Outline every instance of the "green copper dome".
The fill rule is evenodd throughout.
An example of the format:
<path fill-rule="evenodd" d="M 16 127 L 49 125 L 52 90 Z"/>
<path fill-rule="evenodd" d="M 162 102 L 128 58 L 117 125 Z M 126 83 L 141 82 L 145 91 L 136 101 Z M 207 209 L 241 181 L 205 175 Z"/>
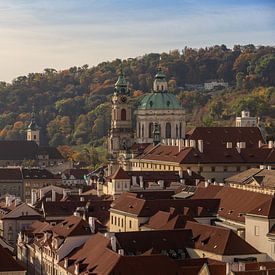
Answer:
<path fill-rule="evenodd" d="M 177 109 L 182 109 L 182 107 L 177 99 L 175 95 L 169 92 L 151 92 L 143 97 L 140 101 L 139 104 L 138 109 L 145 110 L 172 109 L 170 110 Z"/>

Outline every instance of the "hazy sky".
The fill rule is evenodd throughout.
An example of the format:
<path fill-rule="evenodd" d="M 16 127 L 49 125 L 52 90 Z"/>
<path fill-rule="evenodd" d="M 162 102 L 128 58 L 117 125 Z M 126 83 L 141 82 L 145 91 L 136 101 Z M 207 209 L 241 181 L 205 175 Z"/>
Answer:
<path fill-rule="evenodd" d="M 84 64 L 95 65 L 100 62 L 117 58 L 124 58 L 140 56 L 146 53 L 167 51 L 178 48 L 183 50 L 184 46 L 201 47 L 210 46 L 216 44 L 225 44 L 230 47 L 236 44 L 275 45 L 275 0 L 185 0 L 71 0 L 0 0 L 0 80 L 9 81 L 18 76 L 33 72 L 41 72 L 45 68 L 64 69 L 74 65 L 79 66 Z"/>

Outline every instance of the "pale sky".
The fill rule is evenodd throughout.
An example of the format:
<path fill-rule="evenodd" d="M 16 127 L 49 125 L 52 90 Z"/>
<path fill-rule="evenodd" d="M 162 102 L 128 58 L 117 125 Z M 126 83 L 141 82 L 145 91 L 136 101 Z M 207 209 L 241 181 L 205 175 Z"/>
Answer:
<path fill-rule="evenodd" d="M 74 66 L 81 66 L 85 64 L 92 66 L 104 61 L 122 58 L 137 57 L 146 53 L 167 51 L 175 49 L 182 49 L 186 46 L 199 48 L 219 44 L 226 44 L 229 48 L 236 44 L 275 45 L 275 0 L 185 0 L 158 0 L 152 1 L 142 0 L 0 0 L 0 80 L 9 82 L 16 77 L 33 72 L 41 72 L 45 68 L 65 69 Z"/>

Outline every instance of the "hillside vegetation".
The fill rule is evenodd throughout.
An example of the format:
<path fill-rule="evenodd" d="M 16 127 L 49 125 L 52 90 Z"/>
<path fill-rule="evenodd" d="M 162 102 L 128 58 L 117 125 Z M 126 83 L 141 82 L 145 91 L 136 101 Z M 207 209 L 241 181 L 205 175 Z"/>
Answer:
<path fill-rule="evenodd" d="M 275 48 L 267 46 L 255 47 L 254 45 L 236 46 L 230 50 L 224 45 L 202 49 L 186 48 L 182 51 L 176 50 L 160 54 L 151 53 L 141 57 L 122 60 L 125 74 L 130 86 L 132 96 L 135 101 L 144 93 L 150 91 L 159 62 L 167 76 L 170 91 L 176 93 L 184 106 L 188 115 L 189 127 L 196 125 L 231 125 L 236 114 L 245 109 L 250 110 L 253 115 L 261 116 L 266 124 L 269 133 L 273 135 L 272 128 L 275 118 Z M 0 139 L 25 139 L 25 133 L 30 117 L 30 113 L 34 104 L 36 111 L 37 121 L 41 128 L 43 138 L 42 143 L 54 146 L 63 146 L 65 154 L 72 154 L 70 146 L 75 146 L 83 151 L 103 145 L 110 125 L 110 96 L 119 71 L 121 60 L 118 59 L 110 62 L 104 62 L 92 67 L 85 65 L 81 67 L 74 67 L 61 71 L 47 68 L 41 73 L 33 73 L 15 78 L 11 84 L 0 82 Z M 213 79 L 222 79 L 230 84 L 230 89 L 208 93 L 204 91 L 188 91 L 184 89 L 185 84 L 200 84 Z M 90 158 L 90 152 L 86 154 Z M 78 155 L 78 159 L 84 158 Z"/>

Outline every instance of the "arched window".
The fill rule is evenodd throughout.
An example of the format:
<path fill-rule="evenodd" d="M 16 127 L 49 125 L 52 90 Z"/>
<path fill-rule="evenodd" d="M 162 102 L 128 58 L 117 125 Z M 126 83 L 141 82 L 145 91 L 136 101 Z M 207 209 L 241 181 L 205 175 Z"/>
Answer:
<path fill-rule="evenodd" d="M 127 110 L 123 109 L 121 111 L 121 120 L 124 121 L 126 120 L 126 111 Z"/>
<path fill-rule="evenodd" d="M 139 121 L 138 126 L 138 136 L 140 139 L 141 135 L 141 125 Z"/>
<path fill-rule="evenodd" d="M 171 138 L 171 123 L 167 122 L 169 123 L 166 123 L 166 127 L 165 130 L 166 134 L 166 138 Z"/>
<path fill-rule="evenodd" d="M 176 125 L 176 138 L 179 138 L 179 130 L 178 132 L 179 128 L 178 130 L 178 125 Z"/>
<path fill-rule="evenodd" d="M 142 123 L 142 138 L 144 138 L 144 125 Z"/>
<path fill-rule="evenodd" d="M 180 121 L 179 133 L 179 137 L 182 138 L 182 123 Z"/>
<path fill-rule="evenodd" d="M 153 122 L 149 123 L 149 130 L 148 128 L 149 132 L 149 138 L 153 138 L 153 123 L 151 123 Z"/>

